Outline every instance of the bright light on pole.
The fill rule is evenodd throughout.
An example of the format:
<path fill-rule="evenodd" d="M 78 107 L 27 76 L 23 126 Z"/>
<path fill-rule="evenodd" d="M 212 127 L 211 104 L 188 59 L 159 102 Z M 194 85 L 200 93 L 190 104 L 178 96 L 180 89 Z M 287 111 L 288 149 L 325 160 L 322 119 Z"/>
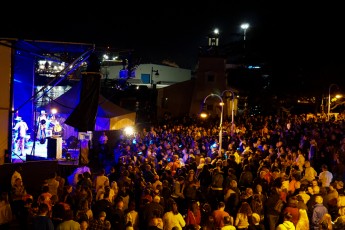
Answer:
<path fill-rule="evenodd" d="M 242 28 L 244 32 L 243 36 L 244 34 L 243 38 L 245 42 L 246 38 L 246 31 L 249 27 L 249 24 L 248 23 L 245 23 L 241 24 L 241 30 Z"/>
<path fill-rule="evenodd" d="M 219 147 L 218 156 L 221 156 L 222 142 L 222 132 L 223 134 L 222 128 L 223 124 L 222 126 L 223 120 L 223 111 L 224 103 L 222 97 L 216 94 L 210 94 L 206 96 L 203 101 L 203 105 L 207 104 L 206 103 L 206 100 L 210 97 L 218 97 L 216 98 L 220 99 L 221 112 L 220 117 L 220 123 L 219 140 Z M 202 114 L 201 115 L 202 117 Z"/>
<path fill-rule="evenodd" d="M 329 87 L 328 103 L 328 108 L 327 117 L 327 121 L 331 120 L 330 119 L 330 111 L 331 109 L 330 110 L 331 106 L 330 108 L 331 102 L 331 89 L 333 86 L 337 86 L 337 88 L 339 87 L 335 84 L 331 84 Z"/>
<path fill-rule="evenodd" d="M 243 34 L 244 48 L 245 48 L 246 34 L 247 29 L 249 28 L 249 24 L 248 23 L 245 23 L 241 24 L 241 29 L 243 29 Z"/>

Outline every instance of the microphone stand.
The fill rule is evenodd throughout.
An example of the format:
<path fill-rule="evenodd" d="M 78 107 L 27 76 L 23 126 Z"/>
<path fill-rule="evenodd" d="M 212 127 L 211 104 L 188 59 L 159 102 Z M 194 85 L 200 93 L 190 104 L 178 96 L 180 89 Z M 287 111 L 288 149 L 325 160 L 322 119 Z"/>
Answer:
<path fill-rule="evenodd" d="M 38 123 L 37 120 L 37 113 L 36 115 L 37 106 L 35 106 L 34 123 L 34 132 L 33 145 L 31 150 L 31 154 L 30 155 L 34 156 L 35 154 L 35 150 L 37 138 L 37 136 L 39 125 L 36 123 Z"/>

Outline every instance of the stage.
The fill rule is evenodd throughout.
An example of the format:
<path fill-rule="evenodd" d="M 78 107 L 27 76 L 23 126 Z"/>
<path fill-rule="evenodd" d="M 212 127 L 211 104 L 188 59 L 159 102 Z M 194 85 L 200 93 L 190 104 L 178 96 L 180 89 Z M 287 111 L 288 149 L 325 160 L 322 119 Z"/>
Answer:
<path fill-rule="evenodd" d="M 42 144 L 38 141 L 35 142 L 35 143 L 32 141 L 28 141 L 25 145 L 24 151 L 22 152 L 16 148 L 15 147 L 12 151 L 12 163 L 17 163 L 26 162 L 27 160 L 27 155 L 39 157 L 43 158 L 47 158 L 47 145 L 48 141 L 46 140 L 44 144 Z"/>
<path fill-rule="evenodd" d="M 78 165 L 79 163 L 80 149 L 68 149 L 63 146 L 61 138 L 57 142 L 55 138 L 49 139 L 48 137 L 44 143 L 40 143 L 40 141 L 34 142 L 30 140 L 26 142 L 25 147 L 23 152 L 22 152 L 14 147 L 12 151 L 12 155 L 11 160 L 12 163 L 21 163 L 29 161 L 48 160 L 58 160 L 59 164 L 63 164 Z"/>

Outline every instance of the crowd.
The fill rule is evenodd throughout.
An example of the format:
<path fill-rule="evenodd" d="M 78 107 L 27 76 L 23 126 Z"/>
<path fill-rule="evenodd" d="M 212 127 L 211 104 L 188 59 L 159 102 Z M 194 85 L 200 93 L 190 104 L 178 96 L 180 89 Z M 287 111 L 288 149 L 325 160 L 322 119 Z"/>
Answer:
<path fill-rule="evenodd" d="M 283 118 L 276 116 L 256 116 L 236 118 L 236 127 L 225 120 L 223 124 L 222 147 L 219 146 L 219 123 L 217 118 L 207 123 L 190 117 L 179 120 L 167 119 L 163 124 L 138 131 L 135 136 L 121 138 L 116 144 L 109 170 L 106 166 L 96 171 L 92 169 L 78 174 L 76 183 L 70 183 L 64 178 L 55 174 L 42 183 L 41 195 L 34 197 L 26 190 L 19 171 L 12 175 L 11 191 L 3 191 L 0 200 L 0 229 L 7 229 L 15 218 L 21 229 L 117 229 L 121 230 L 158 229 L 169 230 L 186 229 L 238 229 L 246 230 L 259 229 L 345 229 L 345 199 L 344 190 L 345 168 L 344 162 L 345 148 L 345 124 L 341 117 L 328 121 L 324 118 L 312 117 L 307 119 L 306 115 L 290 115 Z"/>

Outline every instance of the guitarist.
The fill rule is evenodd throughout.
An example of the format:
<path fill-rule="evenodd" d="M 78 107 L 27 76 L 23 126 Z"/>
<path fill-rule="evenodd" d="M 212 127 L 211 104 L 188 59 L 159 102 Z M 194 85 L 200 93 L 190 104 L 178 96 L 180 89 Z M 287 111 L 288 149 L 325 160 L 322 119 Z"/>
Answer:
<path fill-rule="evenodd" d="M 59 122 L 56 118 L 55 115 L 50 116 L 49 125 L 48 129 L 50 129 L 53 135 L 60 135 L 60 134 L 62 130 L 62 128 Z"/>
<path fill-rule="evenodd" d="M 47 119 L 46 112 L 43 110 L 42 110 L 39 117 L 38 118 L 37 123 L 38 127 L 37 138 L 40 142 L 42 144 L 46 143 L 45 142 L 46 137 L 46 133 Z"/>

